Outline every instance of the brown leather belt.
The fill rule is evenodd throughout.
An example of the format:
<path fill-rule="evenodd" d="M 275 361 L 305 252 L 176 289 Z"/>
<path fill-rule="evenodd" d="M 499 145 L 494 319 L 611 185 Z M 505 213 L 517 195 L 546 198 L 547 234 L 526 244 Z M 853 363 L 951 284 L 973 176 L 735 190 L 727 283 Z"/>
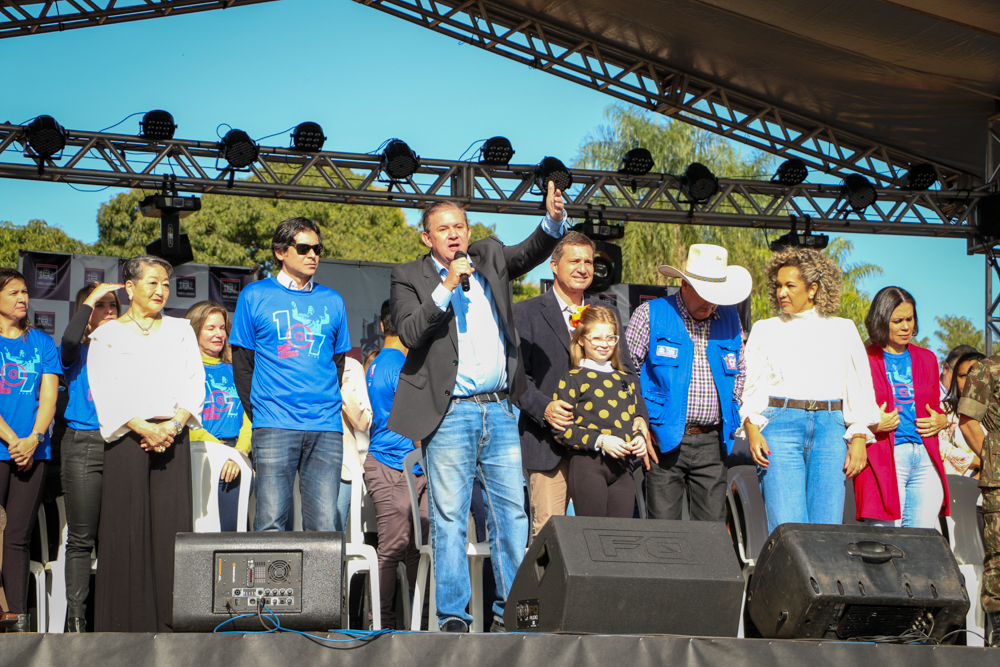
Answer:
<path fill-rule="evenodd" d="M 768 403 L 768 407 L 799 409 L 809 411 L 838 411 L 842 410 L 843 404 L 843 400 L 827 401 L 784 399 L 770 397 Z"/>
<path fill-rule="evenodd" d="M 685 434 L 689 435 L 692 434 L 704 434 L 714 432 L 721 430 L 721 424 L 707 425 L 691 424 L 687 424 L 685 428 Z"/>

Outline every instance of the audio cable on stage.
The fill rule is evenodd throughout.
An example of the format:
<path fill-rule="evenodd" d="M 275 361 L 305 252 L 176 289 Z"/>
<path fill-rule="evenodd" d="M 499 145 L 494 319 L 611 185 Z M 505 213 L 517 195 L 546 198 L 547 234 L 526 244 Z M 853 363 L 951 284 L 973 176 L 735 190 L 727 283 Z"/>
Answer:
<path fill-rule="evenodd" d="M 380 636 L 392 633 L 392 630 L 386 629 L 375 631 L 369 631 L 345 629 L 331 630 L 330 634 L 343 635 L 347 638 L 340 638 L 336 639 L 312 634 L 303 631 L 282 627 L 278 618 L 269 608 L 261 604 L 258 608 L 256 614 L 244 614 L 232 617 L 219 624 L 213 631 L 214 633 L 229 634 L 265 634 L 279 632 L 298 634 L 322 645 L 372 640 Z M 241 618 L 247 618 L 257 616 L 263 629 L 255 631 L 244 631 L 222 630 L 224 625 Z"/>

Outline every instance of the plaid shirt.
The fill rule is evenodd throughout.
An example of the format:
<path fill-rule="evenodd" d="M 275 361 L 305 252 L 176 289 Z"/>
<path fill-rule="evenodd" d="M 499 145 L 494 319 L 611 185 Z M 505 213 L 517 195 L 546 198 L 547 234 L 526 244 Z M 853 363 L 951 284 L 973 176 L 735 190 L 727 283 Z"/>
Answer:
<path fill-rule="evenodd" d="M 719 422 L 720 411 L 718 394 L 712 375 L 706 352 L 712 321 L 721 319 L 716 311 L 710 317 L 700 322 L 694 320 L 686 308 L 679 294 L 677 299 L 679 314 L 694 345 L 694 355 L 691 380 L 688 391 L 686 424 L 713 425 Z M 648 353 L 650 337 L 649 306 L 646 301 L 638 307 L 632 316 L 626 334 L 626 341 L 636 369 L 641 369 Z M 733 397 L 738 403 L 742 395 L 746 372 L 745 358 L 741 347 L 738 363 L 739 374 L 736 378 L 734 388 Z"/>

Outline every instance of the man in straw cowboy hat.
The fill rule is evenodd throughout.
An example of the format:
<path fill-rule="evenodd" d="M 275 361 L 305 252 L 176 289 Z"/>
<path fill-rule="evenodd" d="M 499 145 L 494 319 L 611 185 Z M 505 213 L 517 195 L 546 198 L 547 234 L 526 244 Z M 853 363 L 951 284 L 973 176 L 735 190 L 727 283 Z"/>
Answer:
<path fill-rule="evenodd" d="M 682 280 L 680 292 L 642 304 L 634 313 L 625 336 L 636 368 L 640 369 L 643 395 L 647 405 L 655 445 L 648 450 L 654 463 L 645 475 L 648 518 L 680 520 L 683 496 L 688 495 L 690 517 L 695 520 L 725 521 L 725 467 L 721 454 L 722 447 L 731 454 L 745 372 L 742 350 L 742 328 L 735 304 L 747 299 L 752 287 L 751 275 L 743 266 L 728 266 L 728 252 L 718 245 L 698 244 L 691 246 L 683 269 L 661 265 L 660 274 Z"/>

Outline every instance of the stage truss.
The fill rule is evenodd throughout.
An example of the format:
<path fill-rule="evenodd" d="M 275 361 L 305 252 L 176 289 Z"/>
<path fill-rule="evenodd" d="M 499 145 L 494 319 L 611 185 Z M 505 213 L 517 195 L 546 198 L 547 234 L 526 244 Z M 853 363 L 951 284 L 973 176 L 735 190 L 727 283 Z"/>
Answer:
<path fill-rule="evenodd" d="M 0 38 L 13 37 L 52 32 L 169 16 L 174 16 L 209 10 L 222 9 L 274 1 L 270 0 L 59 0 L 0 0 Z"/>
<path fill-rule="evenodd" d="M 531 67 L 538 69 L 784 158 L 799 157 L 812 168 L 841 178 L 852 173 L 862 174 L 880 186 L 892 188 L 901 185 L 909 166 L 929 161 L 925 158 L 813 120 L 722 85 L 705 80 L 659 62 L 586 37 L 540 18 L 487 0 L 354 0 L 363 4 Z M 982 183 L 982 179 L 939 163 L 934 163 L 946 188 L 965 188 Z"/>
<path fill-rule="evenodd" d="M 469 211 L 539 216 L 544 203 L 534 186 L 534 164 L 497 167 L 451 160 L 422 159 L 418 172 L 404 181 L 390 184 L 381 179 L 379 155 L 331 152 L 305 153 L 286 148 L 260 146 L 260 156 L 249 172 L 234 179 L 224 171 L 227 163 L 218 159 L 219 143 L 178 139 L 156 142 L 134 136 L 67 130 L 67 146 L 62 155 L 43 161 L 28 148 L 23 126 L 0 124 L 0 178 L 52 181 L 78 185 L 159 190 L 168 174 L 179 192 L 204 193 L 400 207 L 419 208 L 436 201 L 450 201 L 465 205 Z M 613 172 L 573 169 L 574 185 L 565 193 L 570 216 L 595 220 L 662 222 L 789 229 L 792 216 L 809 217 L 814 231 L 968 238 L 974 231 L 972 213 L 982 193 L 970 191 L 909 191 L 880 188 L 877 203 L 862 212 L 847 212 L 839 184 L 806 184 L 790 187 L 767 181 L 720 179 L 720 192 L 704 203 L 689 203 L 680 190 L 677 177 L 664 173 L 633 178 Z"/>

